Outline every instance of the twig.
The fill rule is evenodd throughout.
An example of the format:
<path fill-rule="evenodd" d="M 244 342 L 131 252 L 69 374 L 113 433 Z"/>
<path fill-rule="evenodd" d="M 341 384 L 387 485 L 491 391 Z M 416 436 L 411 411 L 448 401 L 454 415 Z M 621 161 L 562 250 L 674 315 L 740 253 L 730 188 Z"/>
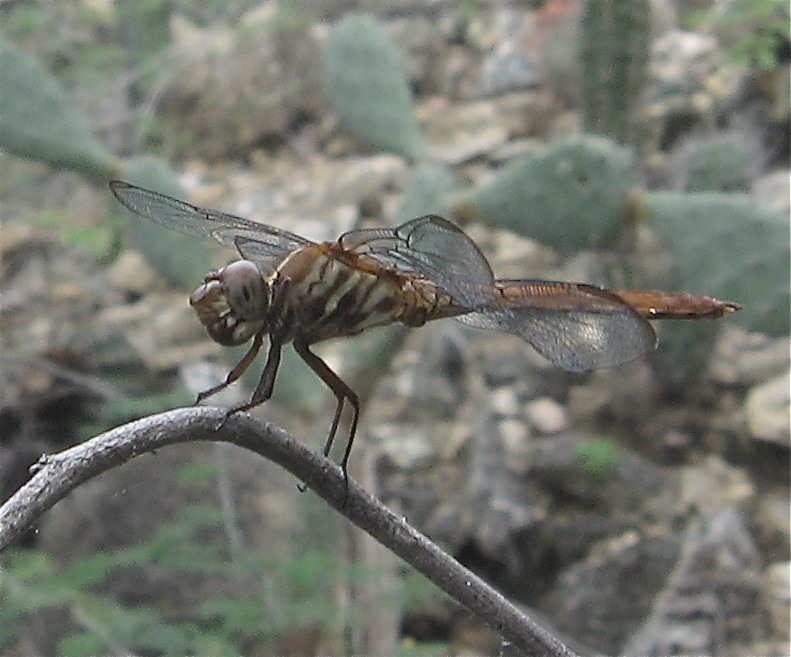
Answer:
<path fill-rule="evenodd" d="M 301 480 L 334 508 L 418 570 L 430 580 L 483 620 L 525 655 L 540 657 L 578 657 L 575 653 L 527 616 L 495 590 L 391 511 L 350 478 L 346 491 L 343 473 L 335 463 L 321 456 L 278 427 L 257 420 L 245 413 L 235 414 L 223 422 L 227 411 L 212 407 L 194 407 L 166 412 L 124 425 L 57 454 L 43 456 L 33 468 L 35 476 L 0 508 L 0 552 L 32 525 L 39 517 L 72 490 L 89 479 L 138 455 L 181 442 L 208 441 L 225 441 L 248 449 L 279 464 Z"/>

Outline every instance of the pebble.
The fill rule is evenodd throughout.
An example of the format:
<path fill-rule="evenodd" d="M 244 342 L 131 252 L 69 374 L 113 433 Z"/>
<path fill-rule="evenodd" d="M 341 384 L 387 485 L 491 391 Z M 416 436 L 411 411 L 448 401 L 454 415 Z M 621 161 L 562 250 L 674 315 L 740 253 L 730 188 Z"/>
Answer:
<path fill-rule="evenodd" d="M 525 410 L 530 423 L 539 433 L 546 434 L 553 434 L 565 431 L 568 427 L 568 417 L 565 408 L 560 404 L 554 400 L 548 397 L 543 397 L 532 400 L 528 403 Z"/>
<path fill-rule="evenodd" d="M 761 440 L 776 443 L 787 448 L 791 448 L 791 371 L 750 389 L 745 402 L 745 411 L 747 427 L 752 437 Z"/>

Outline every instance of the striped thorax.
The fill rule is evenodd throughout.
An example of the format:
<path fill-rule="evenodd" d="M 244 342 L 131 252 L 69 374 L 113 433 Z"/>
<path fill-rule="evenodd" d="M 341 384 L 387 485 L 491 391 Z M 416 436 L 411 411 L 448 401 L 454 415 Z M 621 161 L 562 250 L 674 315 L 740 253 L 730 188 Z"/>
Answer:
<path fill-rule="evenodd" d="M 427 281 L 421 283 L 388 271 L 364 258 L 338 250 L 332 242 L 304 247 L 291 253 L 268 275 L 263 275 L 254 262 L 239 260 L 207 276 L 203 284 L 192 293 L 190 302 L 210 336 L 222 345 L 241 345 L 258 333 L 270 332 L 276 324 L 282 332 L 280 339 L 287 342 L 296 338 L 307 344 L 331 338 L 355 335 L 369 328 L 400 322 L 410 326 L 421 326 L 430 319 L 456 314 L 444 311 L 452 304 L 451 297 L 436 292 L 436 287 Z M 273 289 L 282 285 L 283 293 L 277 307 L 273 307 Z"/>

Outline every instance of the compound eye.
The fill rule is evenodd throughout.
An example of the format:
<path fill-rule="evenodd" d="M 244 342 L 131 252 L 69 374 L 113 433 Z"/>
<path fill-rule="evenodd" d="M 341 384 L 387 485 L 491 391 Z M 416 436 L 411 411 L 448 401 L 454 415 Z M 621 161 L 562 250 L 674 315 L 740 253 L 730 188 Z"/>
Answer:
<path fill-rule="evenodd" d="M 268 291 L 267 286 L 257 266 L 249 260 L 240 260 L 230 264 L 220 271 L 217 276 L 222 285 L 230 309 L 239 320 L 256 320 L 265 319 L 268 309 Z"/>

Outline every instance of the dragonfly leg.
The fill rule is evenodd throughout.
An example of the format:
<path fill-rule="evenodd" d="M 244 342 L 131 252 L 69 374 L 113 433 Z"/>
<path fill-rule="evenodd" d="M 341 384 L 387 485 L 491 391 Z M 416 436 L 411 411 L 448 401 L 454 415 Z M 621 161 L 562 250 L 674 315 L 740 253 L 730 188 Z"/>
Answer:
<path fill-rule="evenodd" d="M 343 407 L 344 401 L 348 401 L 352 407 L 353 413 L 348 440 L 340 466 L 347 479 L 347 465 L 357 427 L 360 408 L 358 395 L 320 358 L 310 351 L 309 346 L 296 340 L 294 346 L 297 353 L 333 392 L 337 401 L 337 405 L 331 426 L 325 444 L 323 452 L 324 456 L 328 456 L 338 427 Z"/>
<path fill-rule="evenodd" d="M 280 362 L 282 346 L 281 341 L 270 335 L 270 346 L 265 366 L 258 384 L 249 401 L 229 411 L 229 415 L 241 411 L 245 411 L 270 399 L 273 391 L 275 379 Z"/>
<path fill-rule="evenodd" d="M 255 335 L 252 345 L 240 360 L 229 373 L 223 382 L 204 391 L 198 394 L 195 404 L 198 404 L 205 399 L 224 389 L 239 379 L 245 372 L 256 357 L 263 343 L 263 335 L 259 333 Z"/>
<path fill-rule="evenodd" d="M 275 380 L 280 363 L 283 340 L 281 333 L 283 328 L 275 326 L 269 326 L 269 333 L 270 345 L 266 362 L 260 380 L 249 401 L 229 411 L 228 416 L 241 411 L 245 411 L 270 399 L 273 391 Z M 280 316 L 286 289 L 290 283 L 290 279 L 279 279 L 273 286 L 271 299 L 269 303 L 271 316 L 276 317 Z M 256 339 L 262 338 L 260 333 L 256 335 Z"/>

